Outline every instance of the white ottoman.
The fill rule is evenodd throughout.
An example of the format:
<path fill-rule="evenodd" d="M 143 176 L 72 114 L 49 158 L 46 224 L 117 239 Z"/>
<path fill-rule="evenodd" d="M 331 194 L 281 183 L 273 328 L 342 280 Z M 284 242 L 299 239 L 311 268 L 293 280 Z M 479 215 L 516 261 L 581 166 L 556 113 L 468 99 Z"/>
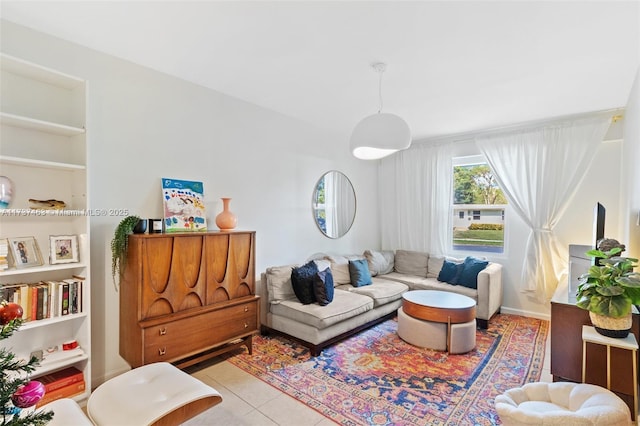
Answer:
<path fill-rule="evenodd" d="M 420 347 L 443 351 L 447 351 L 447 324 L 420 320 L 406 314 L 401 307 L 398 310 L 398 323 L 397 332 L 399 337 L 410 344 Z"/>
<path fill-rule="evenodd" d="M 448 324 L 418 319 L 410 316 L 405 313 L 401 306 L 398 310 L 398 328 L 397 332 L 400 338 L 407 342 L 416 346 L 443 351 L 447 351 L 447 332 Z M 451 324 L 451 332 L 449 354 L 459 354 L 468 352 L 474 349 L 476 345 L 476 320 L 475 319 L 465 323 Z"/>
<path fill-rule="evenodd" d="M 216 390 L 169 363 L 160 362 L 142 366 L 110 379 L 98 387 L 90 396 L 87 406 L 87 411 L 93 423 L 100 426 L 145 425 L 177 425 L 222 401 L 222 397 Z"/>

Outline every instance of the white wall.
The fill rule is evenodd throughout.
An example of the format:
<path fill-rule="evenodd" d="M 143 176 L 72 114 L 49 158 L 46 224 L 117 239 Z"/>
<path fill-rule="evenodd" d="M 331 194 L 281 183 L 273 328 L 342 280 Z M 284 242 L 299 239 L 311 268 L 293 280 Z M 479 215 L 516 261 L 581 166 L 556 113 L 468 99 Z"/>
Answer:
<path fill-rule="evenodd" d="M 640 95 L 640 68 L 636 74 L 634 84 L 627 104 L 624 125 L 625 140 L 623 150 L 623 157 L 621 183 L 622 194 L 621 199 L 621 216 L 623 224 L 623 240 L 627 246 L 627 257 L 640 258 L 640 213 Z"/>
<path fill-rule="evenodd" d="M 128 209 L 131 214 L 155 218 L 162 217 L 160 178 L 168 177 L 203 181 L 210 229 L 215 229 L 214 217 L 221 208 L 220 197 L 232 197 L 231 209 L 238 217 L 238 229 L 256 230 L 256 267 L 259 272 L 272 265 L 301 262 L 315 252 L 360 253 L 365 249 L 379 247 L 376 192 L 374 188 L 376 164 L 353 159 L 348 150 L 348 136 L 330 134 L 299 121 L 181 80 L 7 22 L 2 20 L 1 51 L 88 80 L 88 116 L 90 209 Z M 129 368 L 118 354 L 118 296 L 111 279 L 109 244 L 113 230 L 122 216 L 91 218 L 92 350 L 93 386 Z M 355 188 L 357 203 L 356 221 L 348 234 L 340 239 L 328 239 L 319 232 L 312 217 L 311 204 L 313 188 L 322 174 L 331 169 L 341 170 L 350 178 Z"/>

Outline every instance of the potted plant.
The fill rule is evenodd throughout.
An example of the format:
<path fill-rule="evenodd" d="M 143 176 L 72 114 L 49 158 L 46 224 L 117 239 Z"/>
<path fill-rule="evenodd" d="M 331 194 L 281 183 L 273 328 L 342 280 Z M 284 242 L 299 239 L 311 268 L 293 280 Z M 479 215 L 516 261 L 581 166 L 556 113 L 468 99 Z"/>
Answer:
<path fill-rule="evenodd" d="M 114 236 L 111 241 L 112 263 L 112 277 L 117 289 L 117 286 L 126 266 L 126 262 L 128 242 L 128 235 L 132 234 L 136 226 L 141 219 L 137 216 L 127 216 L 119 223 L 114 232 Z"/>
<path fill-rule="evenodd" d="M 623 249 L 617 246 L 606 251 L 598 250 L 590 250 L 585 254 L 600 261 L 589 268 L 588 272 L 580 276 L 577 294 L 577 306 L 589 311 L 591 321 L 597 331 L 604 336 L 623 338 L 627 336 L 632 324 L 632 306 L 640 304 L 640 273 L 634 272 L 638 260 L 619 256 Z"/>

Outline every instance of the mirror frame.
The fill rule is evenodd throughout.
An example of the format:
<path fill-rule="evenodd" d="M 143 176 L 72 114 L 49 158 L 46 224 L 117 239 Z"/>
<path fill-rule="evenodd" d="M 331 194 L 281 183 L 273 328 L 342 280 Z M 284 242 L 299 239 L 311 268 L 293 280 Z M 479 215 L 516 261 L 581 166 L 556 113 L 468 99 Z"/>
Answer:
<path fill-rule="evenodd" d="M 312 215 L 318 229 L 326 237 L 333 239 L 337 239 L 342 237 L 347 234 L 354 224 L 357 210 L 357 199 L 354 186 L 350 179 L 343 173 L 337 170 L 330 170 L 326 172 L 317 180 L 312 193 Z M 349 186 L 350 189 L 353 196 L 353 213 L 350 219 L 350 222 L 342 234 L 338 235 L 331 235 L 324 230 L 318 220 L 317 212 L 318 208 L 317 200 L 319 187 L 320 183 L 325 179 L 325 177 L 332 173 L 339 174 Z"/>

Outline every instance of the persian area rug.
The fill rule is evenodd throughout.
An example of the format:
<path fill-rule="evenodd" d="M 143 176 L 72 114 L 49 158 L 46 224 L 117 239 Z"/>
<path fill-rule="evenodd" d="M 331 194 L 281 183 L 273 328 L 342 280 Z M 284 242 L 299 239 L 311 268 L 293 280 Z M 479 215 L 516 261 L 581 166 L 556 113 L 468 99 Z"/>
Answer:
<path fill-rule="evenodd" d="M 388 320 L 324 350 L 320 357 L 310 357 L 308 349 L 285 338 L 255 336 L 252 356 L 245 352 L 229 357 L 228 361 L 311 407 L 339 424 L 348 425 L 483 425 L 500 424 L 494 405 L 494 397 L 506 390 L 540 379 L 545 353 L 545 344 L 549 325 L 547 321 L 513 315 L 499 314 L 491 320 L 489 330 L 477 330 L 477 344 L 474 350 L 466 354 L 454 355 L 410 345 L 397 336 L 397 320 Z"/>

